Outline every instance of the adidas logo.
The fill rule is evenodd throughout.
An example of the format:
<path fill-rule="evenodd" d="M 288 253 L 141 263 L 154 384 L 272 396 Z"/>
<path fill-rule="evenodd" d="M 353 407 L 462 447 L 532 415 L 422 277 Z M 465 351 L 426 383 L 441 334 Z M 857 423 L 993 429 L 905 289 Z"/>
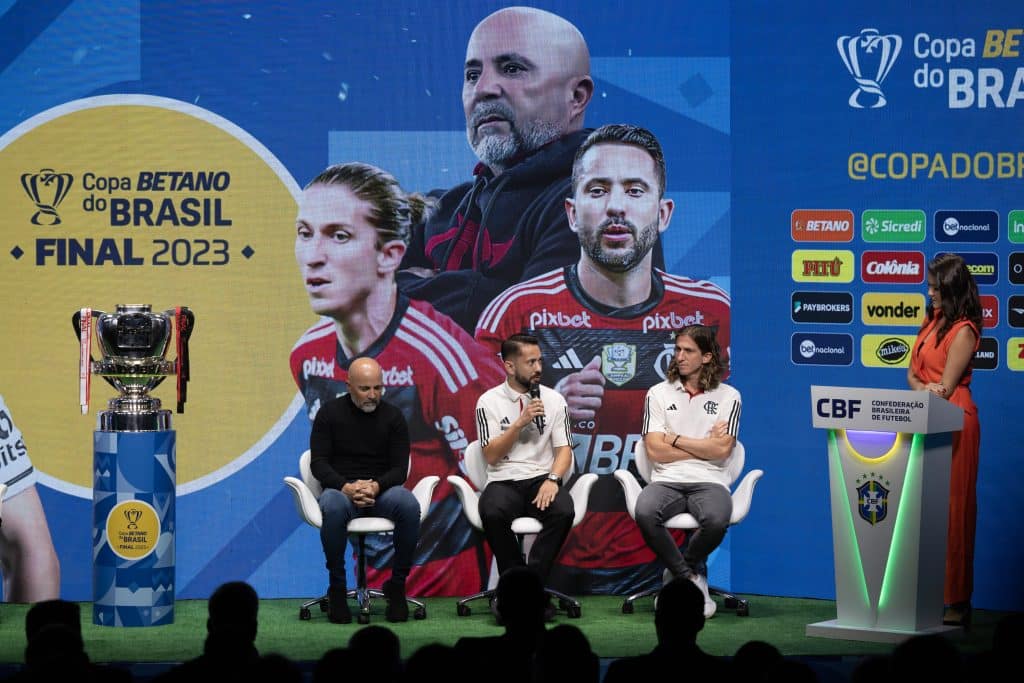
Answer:
<path fill-rule="evenodd" d="M 674 403 L 672 404 L 665 409 L 667 410 L 678 410 L 676 405 Z"/>
<path fill-rule="evenodd" d="M 508 417 L 506 416 L 507 417 L 503 417 L 500 423 L 502 425 L 510 425 L 510 421 Z"/>
<path fill-rule="evenodd" d="M 555 369 L 565 370 L 570 369 L 581 369 L 585 366 L 581 361 L 573 348 L 571 348 L 560 356 L 552 366 Z"/>

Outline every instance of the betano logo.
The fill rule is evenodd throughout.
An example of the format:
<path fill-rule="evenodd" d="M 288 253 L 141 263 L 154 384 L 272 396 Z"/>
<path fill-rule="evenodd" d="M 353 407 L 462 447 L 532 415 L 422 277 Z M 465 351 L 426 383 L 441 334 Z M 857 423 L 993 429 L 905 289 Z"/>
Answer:
<path fill-rule="evenodd" d="M 912 335 L 896 335 L 868 334 L 861 337 L 861 363 L 866 367 L 880 367 L 887 368 L 896 367 L 905 368 L 909 366 L 911 349 L 916 337 Z"/>
<path fill-rule="evenodd" d="M 924 241 L 926 234 L 926 216 L 924 210 L 865 210 L 861 217 L 861 237 L 866 242 L 883 242 L 918 243 Z"/>
<path fill-rule="evenodd" d="M 796 209 L 791 213 L 791 236 L 794 241 L 817 242 L 850 242 L 853 238 L 853 212 L 849 210 Z"/>
<path fill-rule="evenodd" d="M 861 279 L 867 283 L 893 283 L 916 284 L 923 282 L 925 275 L 925 267 L 924 254 L 920 252 L 866 251 L 861 255 Z"/>
<path fill-rule="evenodd" d="M 870 292 L 863 295 L 861 303 L 861 318 L 865 325 L 877 325 L 919 327 L 923 319 L 925 302 L 923 295 L 914 293 L 886 293 Z"/>
<path fill-rule="evenodd" d="M 794 281 L 799 282 L 823 282 L 846 283 L 852 282 L 854 276 L 855 260 L 853 252 L 848 250 L 796 250 L 792 253 L 791 264 L 791 274 Z"/>

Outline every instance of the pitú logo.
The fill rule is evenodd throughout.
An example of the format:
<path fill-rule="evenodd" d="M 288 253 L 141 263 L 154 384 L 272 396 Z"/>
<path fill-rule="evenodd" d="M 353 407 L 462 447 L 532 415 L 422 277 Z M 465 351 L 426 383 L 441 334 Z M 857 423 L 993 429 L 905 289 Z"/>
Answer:
<path fill-rule="evenodd" d="M 882 84 L 897 59 L 902 45 L 902 38 L 896 34 L 882 35 L 875 28 L 865 28 L 856 36 L 840 36 L 837 41 L 837 47 L 846 69 L 854 79 L 858 86 L 849 97 L 848 104 L 854 108 L 883 108 L 887 102 L 880 85 Z M 861 102 L 862 94 L 867 104 Z"/>

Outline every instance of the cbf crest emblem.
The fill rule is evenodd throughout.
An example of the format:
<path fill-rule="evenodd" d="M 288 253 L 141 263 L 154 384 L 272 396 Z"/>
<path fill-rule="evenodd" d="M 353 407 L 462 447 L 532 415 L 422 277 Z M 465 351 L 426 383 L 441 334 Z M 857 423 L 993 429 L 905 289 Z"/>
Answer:
<path fill-rule="evenodd" d="M 602 374 L 610 381 L 620 386 L 630 381 L 636 374 L 637 353 L 635 344 L 615 343 L 602 346 L 601 361 Z"/>
<path fill-rule="evenodd" d="M 895 62 L 901 50 L 902 38 L 896 34 L 882 35 L 874 28 L 863 29 L 858 36 L 840 36 L 837 41 L 837 48 L 848 71 L 858 85 L 849 97 L 848 104 L 855 108 L 883 108 L 887 102 L 880 85 L 885 79 Z M 861 95 L 865 96 L 867 103 L 861 102 Z"/>
<path fill-rule="evenodd" d="M 37 173 L 26 173 L 21 176 L 22 187 L 37 209 L 30 220 L 33 225 L 61 225 L 61 220 L 57 212 L 57 208 L 65 198 L 70 190 L 73 183 L 73 176 L 68 173 L 59 173 L 46 167 Z"/>
<path fill-rule="evenodd" d="M 856 481 L 864 481 L 857 489 L 858 510 L 860 517 L 872 525 L 882 522 L 887 517 L 889 489 L 883 486 L 882 482 L 874 478 L 874 472 L 870 475 L 861 475 Z"/>

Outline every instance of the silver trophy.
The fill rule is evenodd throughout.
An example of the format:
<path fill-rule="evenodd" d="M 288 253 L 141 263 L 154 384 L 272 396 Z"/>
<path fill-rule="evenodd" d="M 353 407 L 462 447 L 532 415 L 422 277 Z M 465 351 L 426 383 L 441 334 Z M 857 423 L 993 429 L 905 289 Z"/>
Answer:
<path fill-rule="evenodd" d="M 79 372 L 80 402 L 83 414 L 88 411 L 90 376 L 94 374 L 101 377 L 120 392 L 119 396 L 108 401 L 108 410 L 99 412 L 98 429 L 102 431 L 163 431 L 171 428 L 171 411 L 161 409 L 161 401 L 148 393 L 173 374 L 177 381 L 177 412 L 183 412 L 189 375 L 188 342 L 194 323 L 193 312 L 184 307 L 153 313 L 151 305 L 118 304 L 114 313 L 82 308 L 73 315 L 72 321 L 80 342 L 80 363 Z M 165 357 L 177 327 L 177 357 L 171 361 Z M 99 360 L 93 359 L 91 351 L 94 330 L 101 355 Z"/>

